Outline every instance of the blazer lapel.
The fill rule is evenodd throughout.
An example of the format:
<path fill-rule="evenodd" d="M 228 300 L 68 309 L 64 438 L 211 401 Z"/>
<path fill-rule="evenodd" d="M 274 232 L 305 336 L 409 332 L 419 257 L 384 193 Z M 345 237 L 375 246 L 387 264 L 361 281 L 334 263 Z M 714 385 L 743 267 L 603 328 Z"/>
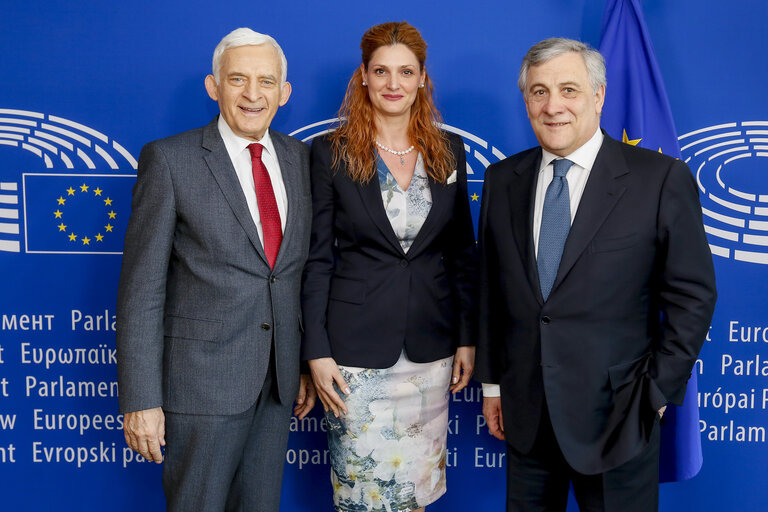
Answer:
<path fill-rule="evenodd" d="M 384 238 L 388 241 L 399 254 L 406 256 L 393 230 L 386 213 L 381 195 L 381 191 L 378 176 L 375 174 L 367 183 L 357 186 L 364 207 Z"/>
<path fill-rule="evenodd" d="M 450 200 L 455 198 L 455 190 L 453 196 L 448 185 L 435 182 L 432 178 L 428 176 L 428 182 L 430 189 L 432 204 L 429 212 L 421 228 L 417 234 L 408 252 L 410 256 L 417 254 L 421 248 L 425 246 L 431 234 L 440 224 L 441 219 L 451 218 L 452 214 L 449 210 L 455 202 Z"/>
<path fill-rule="evenodd" d="M 298 226 L 300 210 L 299 206 L 301 201 L 301 177 L 298 172 L 299 167 L 295 159 L 295 155 L 291 152 L 283 139 L 283 135 L 270 130 L 270 134 L 279 164 L 286 192 L 288 202 L 287 211 L 287 217 L 282 241 L 275 264 L 275 269 L 279 266 L 286 256 L 283 255 L 290 252 L 289 247 L 293 242 L 294 238 L 293 235 L 298 232 Z"/>
<path fill-rule="evenodd" d="M 595 235 L 624 192 L 626 188 L 616 179 L 630 172 L 628 168 L 618 145 L 622 144 L 606 136 L 591 171 L 575 217 L 565 244 L 559 268 L 553 287 L 553 292 L 563 280 Z"/>
<path fill-rule="evenodd" d="M 239 181 L 222 139 L 217 128 L 217 117 L 210 123 L 204 127 L 202 147 L 210 151 L 204 158 L 235 216 L 252 244 L 262 259 L 267 262 L 259 235 L 249 209 Z"/>

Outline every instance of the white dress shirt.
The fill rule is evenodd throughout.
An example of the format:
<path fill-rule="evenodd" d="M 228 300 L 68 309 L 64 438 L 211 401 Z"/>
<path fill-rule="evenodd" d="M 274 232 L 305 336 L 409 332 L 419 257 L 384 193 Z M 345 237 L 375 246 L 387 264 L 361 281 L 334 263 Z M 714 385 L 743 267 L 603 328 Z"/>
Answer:
<path fill-rule="evenodd" d="M 220 133 L 242 189 L 250 212 L 263 245 L 263 230 L 260 218 L 252 170 L 252 162 L 248 145 L 254 142 L 260 143 L 263 147 L 261 159 L 268 172 L 274 193 L 281 222 L 281 230 L 285 230 L 287 211 L 287 194 L 277 156 L 268 129 L 261 140 L 253 141 L 240 137 L 233 132 L 220 114 L 217 125 Z"/>
<path fill-rule="evenodd" d="M 571 225 L 574 219 L 589 176 L 593 165 L 602 144 L 604 137 L 599 127 L 597 131 L 587 142 L 572 153 L 564 157 L 574 163 L 566 175 L 569 191 L 570 203 Z M 553 178 L 553 161 L 561 157 L 542 149 L 542 156 L 538 174 L 535 197 L 533 223 L 533 238 L 536 255 L 538 255 L 538 244 L 545 196 L 546 190 Z M 500 397 L 500 388 L 498 384 L 483 383 L 483 395 L 489 397 Z"/>

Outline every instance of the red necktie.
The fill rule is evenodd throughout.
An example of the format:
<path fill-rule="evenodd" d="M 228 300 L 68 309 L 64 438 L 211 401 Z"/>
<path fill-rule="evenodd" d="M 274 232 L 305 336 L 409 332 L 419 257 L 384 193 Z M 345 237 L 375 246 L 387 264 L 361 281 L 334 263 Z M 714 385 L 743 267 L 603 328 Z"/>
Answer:
<path fill-rule="evenodd" d="M 248 146 L 251 155 L 253 176 L 260 218 L 262 226 L 264 251 L 271 268 L 273 268 L 278 254 L 282 238 L 282 232 L 280 216 L 270 178 L 261 158 L 263 147 L 260 143 L 253 143 Z"/>

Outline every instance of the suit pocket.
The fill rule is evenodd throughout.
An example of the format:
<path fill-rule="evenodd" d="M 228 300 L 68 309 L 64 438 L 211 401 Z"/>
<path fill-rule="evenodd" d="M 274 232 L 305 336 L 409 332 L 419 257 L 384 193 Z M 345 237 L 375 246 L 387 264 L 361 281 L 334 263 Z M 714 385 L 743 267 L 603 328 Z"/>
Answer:
<path fill-rule="evenodd" d="M 329 295 L 329 299 L 355 304 L 363 304 L 366 296 L 366 284 L 361 280 L 346 278 L 336 276 L 332 278 Z"/>
<path fill-rule="evenodd" d="M 635 381 L 643 375 L 648 373 L 651 354 L 647 353 L 639 358 L 629 362 L 609 367 L 608 371 L 612 390 L 616 390 L 627 384 Z"/>
<path fill-rule="evenodd" d="M 625 236 L 605 238 L 595 238 L 592 242 L 591 246 L 592 248 L 592 252 L 605 252 L 623 250 L 635 246 L 638 242 L 639 236 L 634 233 Z"/>
<path fill-rule="evenodd" d="M 223 322 L 215 320 L 191 318 L 172 315 L 167 315 L 164 321 L 164 335 L 170 337 L 215 342 L 219 341 L 219 337 Z"/>

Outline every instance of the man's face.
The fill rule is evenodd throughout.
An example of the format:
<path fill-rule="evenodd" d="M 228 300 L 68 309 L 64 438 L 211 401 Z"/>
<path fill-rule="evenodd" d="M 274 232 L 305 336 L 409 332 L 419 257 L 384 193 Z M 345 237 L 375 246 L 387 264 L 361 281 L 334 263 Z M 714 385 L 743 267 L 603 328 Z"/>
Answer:
<path fill-rule="evenodd" d="M 561 157 L 565 157 L 580 147 L 592 137 L 598 128 L 606 88 L 602 86 L 594 93 L 590 84 L 584 58 L 578 53 L 570 52 L 529 68 L 524 96 L 527 112 L 534 132 L 542 148 Z"/>
<path fill-rule="evenodd" d="M 276 49 L 269 44 L 255 46 L 251 45 L 231 48 L 224 52 L 221 59 L 218 85 L 213 75 L 207 75 L 205 82 L 206 90 L 211 98 L 218 102 L 221 114 L 234 133 L 241 137 L 251 140 L 258 140 L 263 137 L 279 107 L 287 103 L 291 90 L 291 85 L 287 82 L 280 86 L 281 71 L 280 62 Z"/>

